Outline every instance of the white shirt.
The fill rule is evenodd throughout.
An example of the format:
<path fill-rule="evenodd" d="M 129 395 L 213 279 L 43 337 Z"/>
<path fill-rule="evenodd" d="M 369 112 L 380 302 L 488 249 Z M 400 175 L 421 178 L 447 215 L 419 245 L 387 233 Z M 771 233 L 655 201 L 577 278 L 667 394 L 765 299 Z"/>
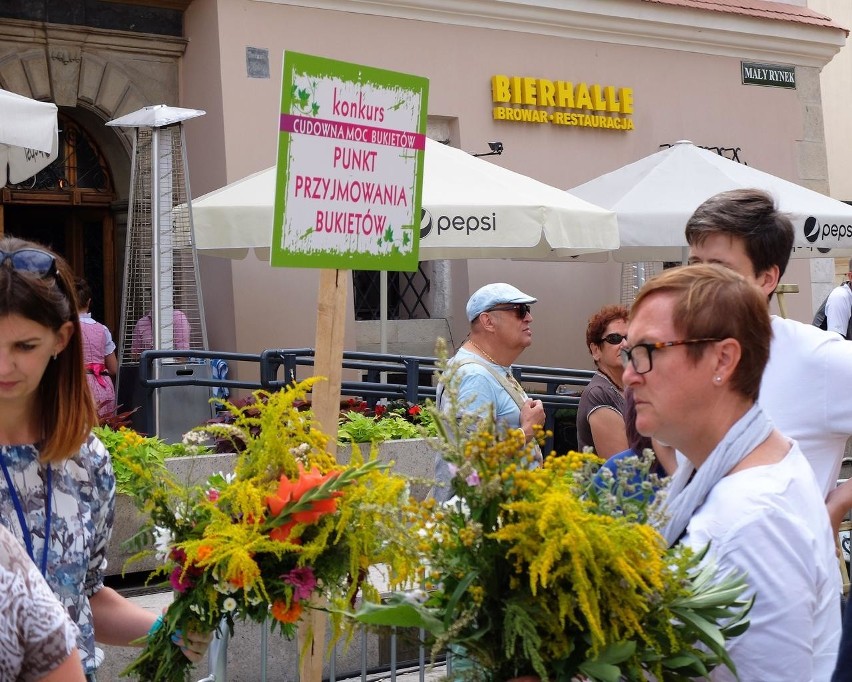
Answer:
<path fill-rule="evenodd" d="M 845 339 L 848 329 L 849 321 L 852 314 L 852 288 L 847 282 L 833 289 L 830 293 L 826 301 L 825 309 L 826 319 L 826 330 L 838 333 Z"/>
<path fill-rule="evenodd" d="M 847 440 L 852 433 L 852 344 L 834 334 L 829 334 L 809 324 L 773 316 L 772 321 L 773 338 L 771 344 L 769 361 L 763 375 L 758 401 L 780 432 L 798 442 L 804 456 L 811 464 L 824 498 L 836 485 Z"/>
<path fill-rule="evenodd" d="M 814 477 L 796 444 L 792 443 L 791 452 L 778 464 L 749 468 L 725 477 L 714 487 L 690 520 L 683 542 L 697 550 L 710 542 L 710 549 L 704 561 L 716 561 L 720 575 L 732 570 L 747 573 L 748 596 L 757 596 L 749 617 L 751 624 L 745 633 L 727 643 L 727 649 L 736 667 L 741 682 L 829 682 L 834 667 L 840 636 L 840 578 L 829 519 Z M 735 680 L 728 667 L 720 666 L 710 676 L 715 681 Z"/>

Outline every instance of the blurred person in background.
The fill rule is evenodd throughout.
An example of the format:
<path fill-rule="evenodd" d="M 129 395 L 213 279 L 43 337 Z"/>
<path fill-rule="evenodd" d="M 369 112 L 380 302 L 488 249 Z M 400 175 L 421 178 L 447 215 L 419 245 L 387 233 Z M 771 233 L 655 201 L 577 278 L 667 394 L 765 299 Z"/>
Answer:
<path fill-rule="evenodd" d="M 602 308 L 589 319 L 586 332 L 586 342 L 596 367 L 595 374 L 582 393 L 577 414 L 577 433 L 578 447 L 581 451 L 590 447 L 600 458 L 607 459 L 628 449 L 624 415 L 625 406 L 622 376 L 623 369 L 619 357 L 619 351 L 626 345 L 628 309 L 620 305 L 609 305 Z"/>
<path fill-rule="evenodd" d="M 115 351 L 116 345 L 108 328 L 104 325 L 94 320 L 90 312 L 91 300 L 91 290 L 85 279 L 77 277 L 75 282 L 82 338 L 83 354 L 87 382 L 95 403 L 99 418 L 107 417 L 116 414 L 116 397 L 113 379 L 118 371 L 118 363 Z"/>

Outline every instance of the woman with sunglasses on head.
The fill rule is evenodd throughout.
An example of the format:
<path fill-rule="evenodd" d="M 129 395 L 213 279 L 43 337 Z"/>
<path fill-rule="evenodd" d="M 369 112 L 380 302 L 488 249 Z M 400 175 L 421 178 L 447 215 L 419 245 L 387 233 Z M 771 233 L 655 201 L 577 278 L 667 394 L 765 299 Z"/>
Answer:
<path fill-rule="evenodd" d="M 78 645 L 87 679 L 95 679 L 95 641 L 123 647 L 146 635 L 157 617 L 102 584 L 114 511 L 115 480 L 107 450 L 90 432 L 98 419 L 86 380 L 73 274 L 65 261 L 39 245 L 13 238 L 0 238 L 0 463 L 4 472 L 0 480 L 0 521 L 17 537 L 79 629 Z M 178 642 L 190 659 L 199 660 L 208 642 L 191 634 Z"/>
<path fill-rule="evenodd" d="M 626 307 L 618 305 L 609 305 L 602 308 L 589 319 L 586 332 L 586 342 L 596 366 L 595 375 L 582 393 L 577 415 L 577 430 L 578 446 L 580 450 L 590 447 L 600 458 L 607 459 L 628 449 L 624 417 L 625 408 L 622 375 L 623 370 L 618 353 L 626 342 L 628 311 Z"/>
<path fill-rule="evenodd" d="M 772 332 L 764 295 L 742 276 L 719 265 L 695 265 L 668 270 L 646 283 L 632 307 L 628 332 L 630 346 L 621 350 L 625 383 L 635 396 L 637 430 L 671 444 L 684 456 L 666 491 L 661 532 L 669 546 L 680 543 L 699 551 L 709 546 L 705 561 L 715 563 L 721 576 L 732 570 L 744 575 L 755 604 L 749 614 L 750 628 L 727 644 L 741 682 L 829 680 L 834 666 L 840 633 L 839 574 L 831 528 L 821 490 L 797 443 L 778 432 L 756 401 L 768 355 Z M 738 679 L 726 666 L 712 671 L 712 680 Z"/>

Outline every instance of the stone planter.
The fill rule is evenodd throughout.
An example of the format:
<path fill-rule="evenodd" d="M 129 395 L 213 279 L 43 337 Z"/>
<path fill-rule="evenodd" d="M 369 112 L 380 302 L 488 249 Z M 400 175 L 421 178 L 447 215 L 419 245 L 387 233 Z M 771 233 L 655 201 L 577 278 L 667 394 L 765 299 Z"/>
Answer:
<path fill-rule="evenodd" d="M 432 484 L 435 454 L 430 439 L 412 439 L 382 442 L 379 446 L 378 459 L 383 462 L 394 462 L 393 470 L 411 478 L 411 495 L 420 500 L 425 498 Z M 136 509 L 129 497 L 120 494 L 116 498 L 116 507 L 112 538 L 108 555 L 107 575 L 120 575 L 123 571 L 132 572 L 151 571 L 157 567 L 156 560 L 152 555 L 125 567 L 125 563 L 135 552 L 123 547 L 124 543 L 136 533 L 144 521 L 143 517 Z M 230 453 L 166 459 L 166 466 L 179 480 L 189 485 L 205 481 L 208 477 L 217 472 L 229 473 L 233 471 L 236 454 Z M 338 459 L 342 464 L 350 461 L 351 447 L 338 448 Z M 370 444 L 359 444 L 363 457 L 369 458 Z"/>

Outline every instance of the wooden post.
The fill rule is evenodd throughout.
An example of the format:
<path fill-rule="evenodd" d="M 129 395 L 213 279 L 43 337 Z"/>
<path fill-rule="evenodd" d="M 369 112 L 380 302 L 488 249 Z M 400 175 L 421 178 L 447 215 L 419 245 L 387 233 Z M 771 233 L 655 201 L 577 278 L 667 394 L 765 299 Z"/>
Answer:
<path fill-rule="evenodd" d="M 327 449 L 330 454 L 337 456 L 337 433 L 340 404 L 342 373 L 342 359 L 346 314 L 347 290 L 350 270 L 322 270 L 320 274 L 315 351 L 315 375 L 328 378 L 314 385 L 312 396 L 312 410 L 322 429 L 329 437 Z M 301 652 L 307 637 L 311 643 L 300 661 L 300 682 L 322 682 L 327 617 L 325 613 L 311 608 L 300 620 L 298 636 Z"/>

